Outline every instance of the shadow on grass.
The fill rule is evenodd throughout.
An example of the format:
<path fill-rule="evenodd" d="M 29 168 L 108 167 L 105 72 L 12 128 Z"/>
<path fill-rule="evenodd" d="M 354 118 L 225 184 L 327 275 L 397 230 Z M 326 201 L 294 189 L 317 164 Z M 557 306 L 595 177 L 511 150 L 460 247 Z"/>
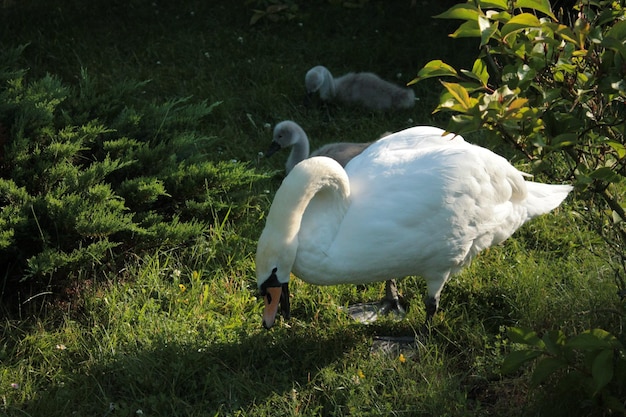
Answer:
<path fill-rule="evenodd" d="M 45 411 L 47 415 L 100 415 L 129 416 L 138 414 L 175 416 L 180 415 L 220 415 L 249 410 L 268 401 L 274 395 L 285 406 L 284 396 L 290 395 L 293 389 L 306 384 L 323 368 L 335 362 L 356 345 L 364 342 L 363 336 L 347 328 L 338 330 L 332 334 L 320 334 L 309 328 L 299 330 L 284 328 L 250 335 L 241 335 L 236 341 L 204 344 L 200 340 L 197 344 L 172 342 L 156 339 L 152 346 L 129 354 L 114 354 L 110 361 L 89 366 L 78 374 L 69 375 L 71 382 L 42 394 L 38 399 L 27 404 L 24 411 L 36 416 Z"/>

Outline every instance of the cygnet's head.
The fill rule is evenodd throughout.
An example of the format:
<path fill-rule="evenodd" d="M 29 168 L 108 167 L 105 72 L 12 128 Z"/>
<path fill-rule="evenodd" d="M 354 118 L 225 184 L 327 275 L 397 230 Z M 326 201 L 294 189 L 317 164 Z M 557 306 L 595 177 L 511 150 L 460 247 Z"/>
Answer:
<path fill-rule="evenodd" d="M 303 129 L 296 123 L 289 120 L 285 120 L 276 125 L 273 132 L 273 139 L 268 150 L 264 153 L 265 157 L 269 157 L 278 151 L 285 148 L 294 146 L 287 161 L 287 170 L 288 172 L 300 161 L 307 158 L 309 154 L 309 145 L 307 136 Z"/>
<path fill-rule="evenodd" d="M 309 70 L 306 74 L 305 79 L 305 86 L 308 93 L 314 93 L 320 90 L 324 82 L 325 74 L 329 72 L 324 66 L 315 66 Z"/>
<path fill-rule="evenodd" d="M 293 145 L 300 140 L 303 133 L 302 128 L 296 123 L 290 120 L 286 120 L 279 123 L 275 126 L 273 133 L 273 142 L 277 143 L 281 148 L 285 148 Z"/>

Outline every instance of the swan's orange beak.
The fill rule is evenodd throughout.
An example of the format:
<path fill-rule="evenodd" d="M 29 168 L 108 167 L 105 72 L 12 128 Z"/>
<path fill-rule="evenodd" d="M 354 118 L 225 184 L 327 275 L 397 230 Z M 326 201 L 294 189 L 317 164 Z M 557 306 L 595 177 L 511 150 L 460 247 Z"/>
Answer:
<path fill-rule="evenodd" d="M 282 287 L 269 287 L 264 297 L 264 301 L 265 305 L 263 315 L 263 328 L 269 329 L 273 326 L 278 310 L 279 305 L 281 300 L 282 292 Z"/>

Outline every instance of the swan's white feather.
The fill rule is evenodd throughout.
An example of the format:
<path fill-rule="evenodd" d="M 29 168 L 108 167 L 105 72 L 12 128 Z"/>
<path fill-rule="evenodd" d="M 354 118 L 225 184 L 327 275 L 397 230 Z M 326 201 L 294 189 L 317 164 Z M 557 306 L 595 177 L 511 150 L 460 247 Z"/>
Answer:
<path fill-rule="evenodd" d="M 420 274 L 426 281 L 430 297 L 436 301 L 449 276 L 457 272 L 482 250 L 506 240 L 525 222 L 558 206 L 571 190 L 572 186 L 540 184 L 524 181 L 524 175 L 503 158 L 484 148 L 467 143 L 461 136 L 446 135 L 438 128 L 423 126 L 405 130 L 380 139 L 348 163 L 344 169 L 333 160 L 322 157 L 310 158 L 297 165 L 285 179 L 275 197 L 257 251 L 257 278 L 260 286 L 273 268 L 277 268 L 279 282 L 288 282 L 290 271 L 307 282 L 322 285 L 367 283 Z"/>

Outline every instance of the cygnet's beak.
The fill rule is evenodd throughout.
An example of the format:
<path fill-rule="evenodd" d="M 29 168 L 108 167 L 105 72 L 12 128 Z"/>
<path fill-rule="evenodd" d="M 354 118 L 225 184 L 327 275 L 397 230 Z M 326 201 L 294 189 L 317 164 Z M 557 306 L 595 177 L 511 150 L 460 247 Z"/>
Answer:
<path fill-rule="evenodd" d="M 265 157 L 269 157 L 281 149 L 281 145 L 278 142 L 272 141 L 271 145 L 265 153 L 264 155 Z"/>

